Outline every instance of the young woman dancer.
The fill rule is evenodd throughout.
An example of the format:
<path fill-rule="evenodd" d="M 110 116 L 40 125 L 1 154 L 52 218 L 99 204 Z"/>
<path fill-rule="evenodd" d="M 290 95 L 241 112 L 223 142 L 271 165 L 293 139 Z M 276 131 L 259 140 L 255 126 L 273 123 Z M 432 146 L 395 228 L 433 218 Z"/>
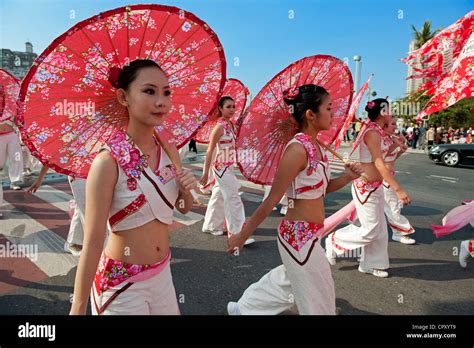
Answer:
<path fill-rule="evenodd" d="M 208 183 L 209 179 L 209 173 L 215 148 L 217 145 L 217 151 L 214 162 L 212 164 L 212 169 L 215 182 L 205 215 L 202 231 L 211 233 L 216 236 L 224 234 L 224 224 L 226 224 L 229 237 L 241 231 L 245 221 L 245 212 L 243 204 L 239 194 L 239 182 L 233 171 L 234 164 L 236 160 L 235 144 L 236 136 L 236 131 L 231 119 L 235 112 L 235 104 L 233 99 L 229 96 L 225 96 L 220 99 L 218 106 L 219 118 L 217 123 L 211 133 L 202 176 L 199 183 L 205 187 Z M 247 245 L 255 241 L 252 239 L 247 239 L 246 244 Z"/>
<path fill-rule="evenodd" d="M 284 264 L 272 270 L 247 289 L 238 303 L 230 302 L 228 306 L 228 314 L 278 314 L 296 305 L 300 314 L 335 314 L 335 297 L 334 286 L 330 268 L 325 258 L 324 251 L 320 245 L 325 214 L 324 205 L 324 196 L 329 192 L 336 191 L 360 175 L 361 169 L 358 164 L 347 165 L 346 172 L 343 176 L 331 180 L 328 158 L 318 143 L 317 138 L 319 132 L 330 128 L 332 116 L 330 96 L 324 88 L 310 83 L 299 87 L 295 87 L 285 92 L 285 101 L 298 124 L 300 131 L 287 144 L 278 166 L 271 190 L 267 198 L 256 210 L 241 233 L 230 238 L 228 242 L 228 253 L 232 254 L 242 247 L 245 241 L 268 215 L 286 192 L 289 203 L 286 215 L 279 225 L 277 235 L 278 249 Z"/>
<path fill-rule="evenodd" d="M 170 89 L 167 77 L 161 68 L 152 60 L 135 60 L 121 70 L 117 80 L 110 81 L 117 89 L 117 98 L 121 105 L 127 108 L 129 120 L 126 132 L 120 129 L 114 133 L 106 148 L 96 156 L 89 172 L 86 187 L 86 214 L 83 247 L 77 270 L 71 314 L 85 314 L 90 293 L 93 314 L 180 314 L 170 270 L 170 253 L 168 237 L 168 225 L 172 223 L 174 205 L 183 214 L 191 209 L 193 200 L 190 190 L 198 184 L 189 170 L 176 170 L 167 152 L 173 157 L 179 156 L 177 149 L 169 147 L 167 151 L 160 144 L 154 133 L 155 127 L 163 122 L 171 108 Z M 107 221 L 111 231 L 104 252 L 103 248 Z"/>
<path fill-rule="evenodd" d="M 372 274 L 377 277 L 388 277 L 388 273 L 384 270 L 389 268 L 388 243 L 388 236 L 387 225 L 384 213 L 384 197 L 382 185 L 384 179 L 396 193 L 398 199 L 404 204 L 410 204 L 410 197 L 402 188 L 391 174 L 385 164 L 384 159 L 390 147 L 382 127 L 389 121 L 390 116 L 388 112 L 389 105 L 387 99 L 379 98 L 368 103 L 365 109 L 368 113 L 370 121 L 360 136 L 360 160 L 364 173 L 361 177 L 354 180 L 352 187 L 352 194 L 361 226 L 349 225 L 330 234 L 326 240 L 326 254 L 330 264 L 334 266 L 336 256 L 357 248 L 363 247 L 359 268 L 360 272 Z M 357 141 L 354 146 L 359 146 Z"/>
<path fill-rule="evenodd" d="M 384 198 L 385 202 L 384 209 L 388 223 L 392 230 L 392 240 L 399 242 L 403 244 L 411 245 L 417 242 L 409 236 L 415 232 L 408 219 L 401 214 L 401 209 L 402 207 L 396 193 L 384 179 L 383 183 L 384 189 Z M 404 139 L 397 138 L 395 134 L 396 126 L 396 121 L 392 118 L 384 128 L 384 131 L 389 141 L 393 144 L 389 150 L 385 158 L 385 163 L 391 174 L 393 177 L 395 174 L 395 161 L 407 150 L 407 146 L 404 143 Z"/>

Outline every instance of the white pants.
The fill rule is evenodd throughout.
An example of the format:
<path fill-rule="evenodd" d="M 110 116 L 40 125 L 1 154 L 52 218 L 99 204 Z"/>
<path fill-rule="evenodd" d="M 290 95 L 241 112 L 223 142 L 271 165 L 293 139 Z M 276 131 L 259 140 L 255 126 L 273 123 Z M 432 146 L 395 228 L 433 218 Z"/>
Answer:
<path fill-rule="evenodd" d="M 361 268 L 365 270 L 373 269 L 385 269 L 389 268 L 388 244 L 388 234 L 387 225 L 384 213 L 384 193 L 382 185 L 372 192 L 364 204 L 360 202 L 356 195 L 354 184 L 352 186 L 352 194 L 355 204 L 358 218 L 360 222 L 361 226 L 359 227 L 353 224 L 349 225 L 334 232 L 327 237 L 332 239 L 333 250 L 339 255 L 345 252 L 362 247 L 362 253 L 360 261 Z"/>
<path fill-rule="evenodd" d="M 86 180 L 81 178 L 77 178 L 73 179 L 69 176 L 68 179 L 76 205 L 74 210 L 74 214 L 71 220 L 67 241 L 70 244 L 83 245 L 84 232 L 85 216 L 85 196 Z"/>
<path fill-rule="evenodd" d="M 399 236 L 408 235 L 414 233 L 415 231 L 406 217 L 404 217 L 401 213 L 402 204 L 399 203 L 398 197 L 393 189 L 384 185 L 384 197 L 385 201 L 384 210 L 388 223 L 392 230 L 394 236 Z"/>
<path fill-rule="evenodd" d="M 96 304 L 102 311 L 99 315 L 179 315 L 180 313 L 175 290 L 170 269 L 169 261 L 167 265 L 158 275 L 143 281 L 132 283 L 124 282 L 107 290 L 99 296 L 94 285 L 92 286 L 91 295 L 92 315 L 98 315 Z"/>
<path fill-rule="evenodd" d="M 224 224 L 226 221 L 228 231 L 234 234 L 240 233 L 245 222 L 245 212 L 243 204 L 238 192 L 240 185 L 237 178 L 234 173 L 233 166 L 230 166 L 221 174 L 213 169 L 216 182 L 212 190 L 212 194 L 207 208 L 202 229 L 204 231 L 215 231 L 224 229 Z"/>
<path fill-rule="evenodd" d="M 15 132 L 11 132 L 6 134 L 0 135 L 0 172 L 4 166 L 6 161 L 8 161 L 8 173 L 11 183 L 17 182 L 23 180 L 23 176 L 22 172 L 23 168 L 23 160 L 21 147 L 20 142 L 18 136 Z M 0 183 L 0 206 L 3 205 L 3 190 L 1 180 Z"/>
<path fill-rule="evenodd" d="M 317 241 L 306 264 L 301 265 L 296 262 L 278 241 L 278 247 L 283 263 L 266 274 L 257 282 L 249 286 L 238 301 L 239 310 L 242 315 L 277 315 L 296 306 L 300 315 L 335 315 L 335 295 L 334 284 L 330 268 L 323 249 Z M 311 248 L 312 241 L 308 241 L 304 248 Z"/>

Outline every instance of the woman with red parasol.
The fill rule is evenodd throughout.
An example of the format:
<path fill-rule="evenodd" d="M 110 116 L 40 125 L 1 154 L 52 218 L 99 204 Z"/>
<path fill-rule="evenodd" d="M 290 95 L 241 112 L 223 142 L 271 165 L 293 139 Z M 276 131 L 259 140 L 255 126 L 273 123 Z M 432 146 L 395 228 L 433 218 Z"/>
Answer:
<path fill-rule="evenodd" d="M 209 26 L 191 13 L 169 6 L 140 4 L 111 10 L 80 22 L 53 42 L 37 59 L 22 85 L 20 97 L 23 119 L 22 135 L 29 147 L 43 163 L 57 171 L 86 179 L 86 208 L 83 246 L 77 270 L 71 314 L 85 314 L 90 293 L 93 314 L 180 314 L 170 269 L 169 226 L 173 221 L 174 208 L 184 214 L 191 209 L 196 180 L 190 171 L 182 169 L 176 145 L 184 144 L 206 119 L 209 112 L 215 108 L 225 80 L 225 58 L 219 40 Z M 103 251 L 107 223 L 111 232 Z"/>
<path fill-rule="evenodd" d="M 319 240 L 323 237 L 324 209 L 324 195 L 341 188 L 359 175 L 360 169 L 357 164 L 347 164 L 346 173 L 342 176 L 331 180 L 328 159 L 320 143 L 333 141 L 341 127 L 349 107 L 352 93 L 352 80 L 346 65 L 338 59 L 328 56 L 311 56 L 292 64 L 271 80 L 256 97 L 240 130 L 239 142 L 258 151 L 258 156 L 271 156 L 272 160 L 250 164 L 239 161 L 243 174 L 259 183 L 272 184 L 272 188 L 268 197 L 256 210 L 240 234 L 229 238 L 227 252 L 235 254 L 263 220 L 267 217 L 285 193 L 289 200 L 288 212 L 278 228 L 278 249 L 284 264 L 272 270 L 247 289 L 238 303 L 230 302 L 228 306 L 228 314 L 278 314 L 292 307 L 295 301 L 300 314 L 335 314 L 335 297 L 333 279 Z M 260 129 L 254 133 L 252 125 L 266 122 L 266 134 Z M 333 94 L 315 82 L 326 86 Z M 275 155 L 282 154 L 279 162 Z M 264 148 L 274 150 L 269 154 Z M 283 101 L 288 107 L 280 106 Z"/>
<path fill-rule="evenodd" d="M 336 256 L 355 249 L 363 247 L 363 255 L 360 261 L 359 271 L 383 278 L 388 277 L 388 273 L 384 270 L 389 268 L 388 243 L 388 234 L 386 221 L 384 213 L 384 194 L 382 186 L 383 179 L 391 186 L 396 193 L 399 200 L 404 204 L 410 204 L 410 198 L 386 167 L 384 160 L 391 144 L 386 141 L 385 134 L 382 127 L 391 119 L 388 112 L 389 104 L 387 99 L 379 98 L 368 103 L 365 109 L 368 113 L 370 121 L 361 133 L 355 143 L 354 148 L 360 145 L 360 153 L 359 157 L 364 173 L 363 177 L 354 180 L 352 187 L 352 195 L 354 199 L 358 216 L 361 226 L 349 225 L 330 234 L 326 240 L 326 253 L 330 264 L 334 265 Z"/>
<path fill-rule="evenodd" d="M 19 83 L 17 79 L 5 70 L 0 69 L 0 171 L 8 160 L 8 173 L 11 183 L 10 187 L 15 190 L 21 189 L 16 182 L 23 181 L 23 157 L 19 137 L 14 128 L 17 108 L 17 100 L 19 93 Z M 0 208 L 3 204 L 3 190 L 1 180 L 0 183 Z M 0 217 L 4 216 L 0 211 Z"/>
<path fill-rule="evenodd" d="M 414 239 L 410 237 L 415 231 L 406 217 L 401 214 L 401 210 L 402 206 L 399 202 L 398 197 L 396 193 L 384 179 L 383 183 L 384 199 L 385 200 L 384 209 L 388 223 L 392 230 L 392 239 L 403 244 L 411 245 L 417 243 Z M 384 160 L 387 168 L 393 177 L 395 174 L 395 161 L 407 150 L 407 146 L 404 144 L 405 139 L 401 133 L 399 138 L 394 134 L 397 127 L 395 119 L 392 117 L 387 124 L 383 128 L 386 135 L 386 141 L 392 144 Z"/>
<path fill-rule="evenodd" d="M 229 237 L 240 232 L 245 222 L 245 210 L 238 190 L 240 186 L 237 178 L 234 173 L 233 169 L 236 158 L 235 142 L 236 138 L 236 130 L 234 124 L 231 120 L 235 113 L 235 103 L 232 97 L 228 96 L 222 96 L 218 105 L 218 113 L 219 117 L 211 133 L 202 175 L 199 183 L 203 186 L 207 185 L 209 180 L 209 173 L 214 152 L 217 146 L 217 151 L 215 155 L 215 159 L 212 165 L 212 172 L 216 182 L 213 188 L 206 212 L 202 229 L 203 232 L 208 232 L 216 236 L 223 235 L 224 224 L 226 224 Z M 253 238 L 245 241 L 246 245 L 254 242 Z"/>

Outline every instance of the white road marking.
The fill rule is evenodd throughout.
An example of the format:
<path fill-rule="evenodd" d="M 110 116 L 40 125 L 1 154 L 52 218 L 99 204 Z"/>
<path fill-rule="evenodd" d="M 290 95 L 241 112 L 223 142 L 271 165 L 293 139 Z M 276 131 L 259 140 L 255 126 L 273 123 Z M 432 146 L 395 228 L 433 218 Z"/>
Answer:
<path fill-rule="evenodd" d="M 449 177 L 445 176 L 431 175 L 428 176 L 438 178 L 445 179 L 456 180 L 460 180 L 457 178 Z"/>
<path fill-rule="evenodd" d="M 457 183 L 457 181 L 454 181 L 446 179 L 440 179 L 443 181 L 453 183 Z"/>

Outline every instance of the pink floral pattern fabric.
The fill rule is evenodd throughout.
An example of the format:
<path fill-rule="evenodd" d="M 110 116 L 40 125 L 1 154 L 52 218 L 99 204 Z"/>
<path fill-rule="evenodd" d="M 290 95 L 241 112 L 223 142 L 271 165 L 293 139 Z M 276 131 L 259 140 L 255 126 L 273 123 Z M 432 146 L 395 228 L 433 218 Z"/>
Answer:
<path fill-rule="evenodd" d="M 235 124 L 242 115 L 245 109 L 247 98 L 249 94 L 249 90 L 242 82 L 237 79 L 229 78 L 227 80 L 222 93 L 222 96 L 229 96 L 233 98 L 235 103 L 235 113 L 231 120 Z M 209 143 L 210 135 L 218 119 L 218 110 L 217 108 L 211 113 L 207 122 L 200 128 L 195 137 L 195 141 L 206 144 Z"/>
<path fill-rule="evenodd" d="M 99 295 L 111 288 L 120 284 L 127 280 L 127 279 L 140 273 L 152 267 L 152 265 L 146 264 L 132 264 L 114 260 L 103 254 L 99 262 L 98 268 L 94 280 L 94 284 Z"/>
<path fill-rule="evenodd" d="M 407 78 L 423 78 L 428 80 L 418 88 L 425 91 L 425 94 L 433 96 L 417 117 L 418 120 L 431 114 L 449 107 L 462 99 L 474 96 L 474 35 L 472 29 L 474 25 L 474 11 L 471 11 L 457 21 L 440 32 L 427 42 L 419 49 L 411 52 L 409 56 L 401 60 L 414 68 L 415 74 Z"/>
<path fill-rule="evenodd" d="M 158 63 L 167 76 L 172 92 L 172 107 L 168 116 L 156 130 L 165 141 L 174 142 L 178 147 L 184 144 L 207 119 L 209 113 L 216 107 L 225 82 L 225 60 L 222 47 L 216 35 L 208 25 L 191 13 L 175 7 L 150 4 L 138 4 L 108 11 L 80 22 L 58 38 L 38 57 L 24 80 L 20 94 L 20 104 L 22 124 L 21 132 L 27 146 L 55 170 L 62 173 L 85 177 L 96 154 L 112 136 L 117 129 L 125 129 L 128 122 L 128 114 L 126 108 L 119 104 L 115 95 L 115 88 L 108 80 L 110 71 L 117 67 L 121 68 L 135 59 L 150 59 Z"/>
<path fill-rule="evenodd" d="M 17 106 L 17 101 L 20 90 L 20 86 L 19 82 L 16 78 L 6 71 L 0 68 L 0 123 L 7 121 L 11 125 L 16 124 Z"/>
<path fill-rule="evenodd" d="M 332 102 L 333 117 L 330 129 L 319 133 L 318 140 L 327 145 L 334 141 L 342 126 L 347 115 L 352 100 L 353 88 L 352 76 L 346 64 L 337 58 L 326 55 L 314 55 L 294 62 L 279 73 L 261 89 L 252 101 L 239 127 L 237 134 L 236 149 L 238 153 L 249 152 L 253 156 L 237 157 L 239 167 L 243 175 L 249 180 L 258 184 L 271 185 L 273 181 L 282 153 L 287 143 L 298 131 L 297 125 L 290 113 L 289 107 L 283 102 L 283 93 L 293 87 L 305 84 L 315 84 L 326 88 L 331 96 Z"/>
<path fill-rule="evenodd" d="M 122 130 L 116 130 L 108 142 L 111 153 L 125 173 L 129 177 L 128 186 L 132 186 L 136 188 L 132 181 L 140 178 L 141 174 L 146 167 L 148 167 L 148 155 L 141 155 L 140 150 L 134 146 L 126 132 Z"/>
<path fill-rule="evenodd" d="M 319 238 L 324 231 L 324 225 L 311 223 L 304 221 L 292 221 L 283 219 L 280 224 L 278 228 L 278 232 L 284 241 L 286 241 L 291 247 L 297 251 L 301 250 L 306 243 L 310 240 L 314 238 Z"/>
<path fill-rule="evenodd" d="M 300 133 L 295 136 L 296 139 L 302 143 L 307 153 L 308 157 L 308 167 L 307 174 L 308 176 L 312 175 L 313 171 L 317 170 L 318 161 L 317 158 L 317 149 L 310 136 L 306 134 L 302 133 Z"/>

